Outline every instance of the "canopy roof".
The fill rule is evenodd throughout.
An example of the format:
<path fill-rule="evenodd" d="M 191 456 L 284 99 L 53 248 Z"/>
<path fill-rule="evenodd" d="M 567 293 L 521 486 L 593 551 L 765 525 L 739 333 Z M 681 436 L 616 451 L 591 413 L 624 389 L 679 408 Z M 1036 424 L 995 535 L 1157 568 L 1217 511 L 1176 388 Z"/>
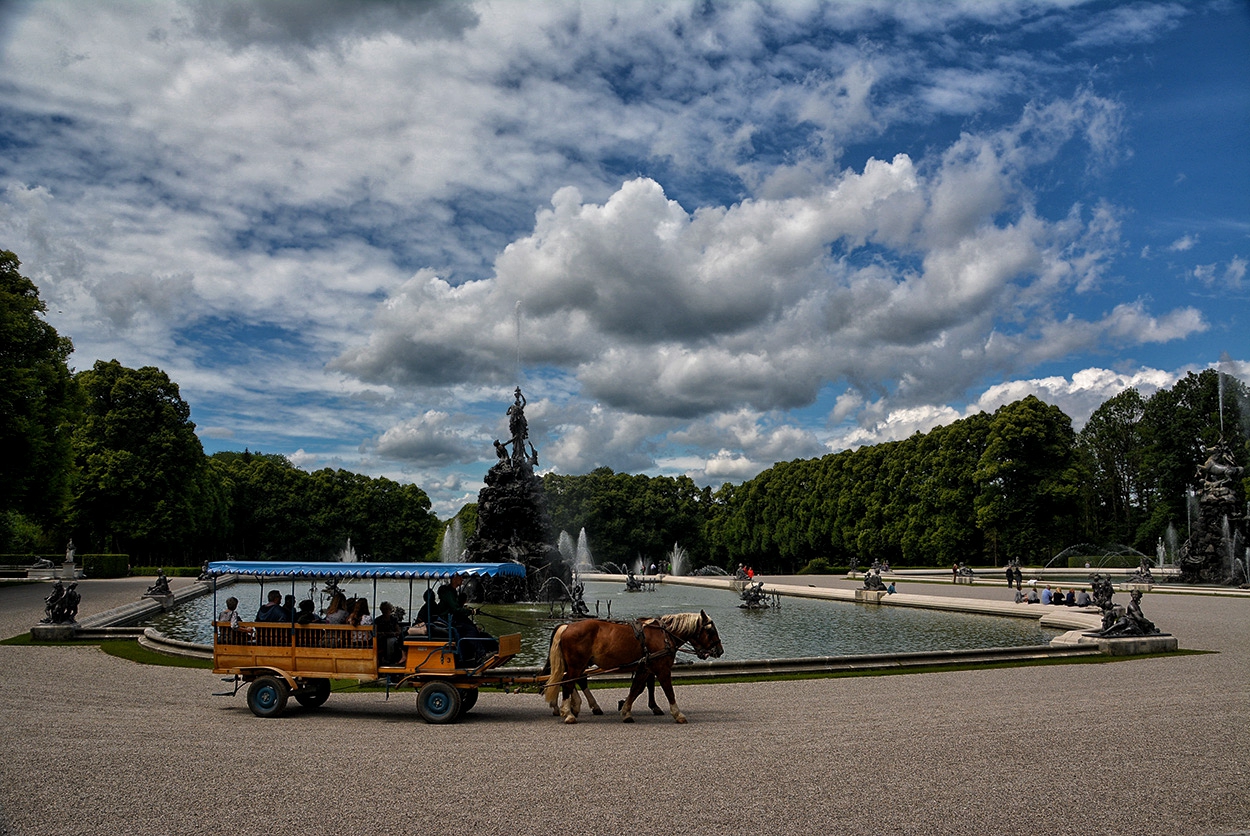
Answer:
<path fill-rule="evenodd" d="M 218 561 L 208 564 L 208 575 L 231 574 L 249 576 L 317 578 L 369 578 L 430 579 L 447 578 L 455 574 L 486 577 L 501 576 L 526 577 L 525 565 L 517 563 L 382 563 L 360 562 L 294 562 L 272 561 Z"/>

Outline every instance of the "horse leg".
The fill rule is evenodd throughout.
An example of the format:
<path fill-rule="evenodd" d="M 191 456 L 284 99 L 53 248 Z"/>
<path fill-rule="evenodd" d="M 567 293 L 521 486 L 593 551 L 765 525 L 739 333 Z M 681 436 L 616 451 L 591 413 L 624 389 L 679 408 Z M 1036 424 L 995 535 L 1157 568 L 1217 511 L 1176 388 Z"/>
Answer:
<path fill-rule="evenodd" d="M 596 715 L 602 715 L 603 711 L 595 699 L 588 685 L 588 681 L 586 677 L 582 677 L 578 682 L 578 686 L 584 694 L 593 714 Z"/>
<path fill-rule="evenodd" d="M 662 670 L 657 674 L 663 691 L 669 702 L 670 708 L 670 712 L 677 723 L 682 724 L 686 723 L 687 719 L 679 709 L 676 702 L 671 680 L 671 669 L 669 670 Z"/>
<path fill-rule="evenodd" d="M 665 713 L 663 709 L 657 705 L 655 698 L 655 689 L 656 679 L 654 674 L 650 674 L 647 679 L 648 703 L 650 710 L 654 715 L 661 716 Z"/>
<path fill-rule="evenodd" d="M 629 723 L 633 723 L 632 710 L 632 705 L 635 700 L 641 693 L 644 687 L 647 675 L 644 669 L 640 668 L 635 674 L 631 682 L 630 689 L 620 709 L 623 722 Z"/>

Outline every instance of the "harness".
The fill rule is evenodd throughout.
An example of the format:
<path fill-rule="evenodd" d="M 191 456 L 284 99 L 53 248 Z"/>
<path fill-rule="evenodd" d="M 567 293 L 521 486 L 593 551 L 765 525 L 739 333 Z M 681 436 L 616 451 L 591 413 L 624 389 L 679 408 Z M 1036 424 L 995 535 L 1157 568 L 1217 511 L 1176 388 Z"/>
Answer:
<path fill-rule="evenodd" d="M 670 656 L 675 658 L 679 645 L 685 642 L 667 628 L 657 618 L 642 618 L 629 622 L 640 645 L 641 656 L 636 663 L 639 667 L 640 672 L 644 670 L 650 671 L 650 663 L 654 660 Z M 648 626 L 662 631 L 664 642 L 664 648 L 653 652 L 648 650 L 645 638 L 645 630 Z"/>

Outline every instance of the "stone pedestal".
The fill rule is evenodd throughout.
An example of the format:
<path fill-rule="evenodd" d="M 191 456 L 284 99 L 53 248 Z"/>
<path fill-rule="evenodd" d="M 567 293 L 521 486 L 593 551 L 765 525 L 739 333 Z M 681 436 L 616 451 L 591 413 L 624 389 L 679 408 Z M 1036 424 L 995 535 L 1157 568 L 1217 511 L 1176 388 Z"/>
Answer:
<path fill-rule="evenodd" d="M 854 589 L 856 603 L 867 603 L 878 604 L 884 596 L 889 593 L 883 590 Z"/>
<path fill-rule="evenodd" d="M 175 604 L 175 597 L 173 593 L 145 593 L 142 598 L 154 601 L 160 604 L 162 610 L 170 610 Z"/>
<path fill-rule="evenodd" d="M 77 623 L 48 624 L 37 624 L 30 630 L 32 641 L 37 642 L 42 641 L 46 642 L 69 641 L 74 639 L 77 631 Z"/>

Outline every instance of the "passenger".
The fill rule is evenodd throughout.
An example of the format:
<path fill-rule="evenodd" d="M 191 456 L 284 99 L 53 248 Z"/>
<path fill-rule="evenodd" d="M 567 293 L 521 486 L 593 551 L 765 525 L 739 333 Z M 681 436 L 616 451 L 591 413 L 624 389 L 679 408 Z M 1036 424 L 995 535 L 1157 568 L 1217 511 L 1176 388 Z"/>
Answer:
<path fill-rule="evenodd" d="M 286 620 L 291 620 L 296 614 L 296 600 L 293 594 L 287 594 L 283 602 L 283 609 L 286 615 Z"/>
<path fill-rule="evenodd" d="M 324 619 L 317 615 L 315 611 L 315 603 L 310 599 L 305 599 L 299 603 L 299 614 L 295 620 L 297 624 L 304 625 L 324 623 Z"/>
<path fill-rule="evenodd" d="M 228 622 L 231 629 L 248 634 L 254 633 L 254 629 L 250 627 L 242 627 L 240 617 L 237 611 L 238 601 L 236 597 L 230 597 L 226 599 L 226 608 L 216 619 L 220 622 Z"/>
<path fill-rule="evenodd" d="M 281 622 L 288 621 L 289 617 L 282 606 L 282 594 L 276 590 L 271 590 L 268 595 L 268 602 L 260 606 L 254 620 L 260 622 Z"/>
<path fill-rule="evenodd" d="M 369 605 L 367 599 L 357 598 L 350 614 L 347 619 L 347 624 L 354 627 L 372 627 L 373 620 L 369 612 Z M 361 646 L 371 642 L 373 630 L 359 630 L 352 632 L 351 642 L 353 646 Z"/>
<path fill-rule="evenodd" d="M 325 611 L 324 623 L 331 624 L 345 624 L 350 613 L 346 607 L 346 599 L 343 593 L 336 592 L 332 595 L 330 603 Z"/>
<path fill-rule="evenodd" d="M 427 588 L 424 594 L 424 602 L 412 624 L 405 633 L 409 636 L 418 637 L 429 637 L 431 633 L 431 625 L 437 611 L 437 602 L 434 590 Z"/>
<path fill-rule="evenodd" d="M 393 607 L 390 602 L 384 601 L 379 606 L 380 615 L 374 622 L 375 632 L 378 638 L 379 655 L 382 662 L 389 664 L 395 664 L 402 656 L 402 644 L 400 640 L 400 624 L 394 613 Z"/>

